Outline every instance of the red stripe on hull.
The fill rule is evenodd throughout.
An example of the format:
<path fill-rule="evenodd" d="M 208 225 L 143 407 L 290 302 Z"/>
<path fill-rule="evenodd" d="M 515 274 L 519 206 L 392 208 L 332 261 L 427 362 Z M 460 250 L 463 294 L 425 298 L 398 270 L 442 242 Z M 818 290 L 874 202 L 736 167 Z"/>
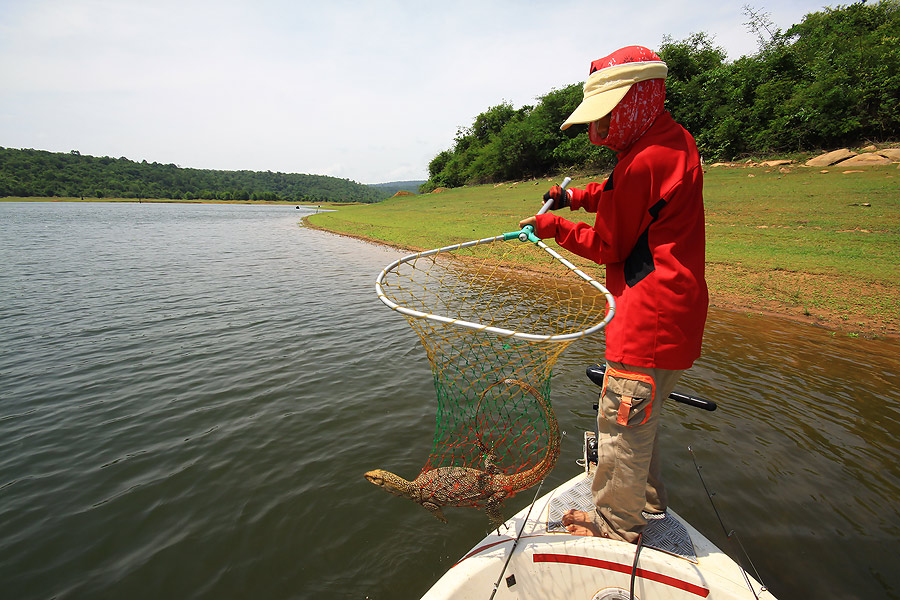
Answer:
<path fill-rule="evenodd" d="M 562 554 L 533 554 L 534 563 L 559 563 L 586 566 L 627 574 L 631 574 L 633 566 L 620 563 L 587 557 Z M 701 586 L 694 584 L 663 574 L 639 568 L 636 571 L 636 576 L 680 589 L 704 598 L 709 595 L 709 590 Z"/>

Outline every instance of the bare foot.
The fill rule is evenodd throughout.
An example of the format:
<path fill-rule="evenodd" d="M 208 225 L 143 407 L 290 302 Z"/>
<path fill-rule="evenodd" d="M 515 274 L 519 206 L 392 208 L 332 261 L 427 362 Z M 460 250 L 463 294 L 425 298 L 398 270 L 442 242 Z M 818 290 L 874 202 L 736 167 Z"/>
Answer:
<path fill-rule="evenodd" d="M 607 537 L 585 511 L 569 510 L 562 516 L 562 523 L 570 533 L 581 536 L 598 537 Z"/>

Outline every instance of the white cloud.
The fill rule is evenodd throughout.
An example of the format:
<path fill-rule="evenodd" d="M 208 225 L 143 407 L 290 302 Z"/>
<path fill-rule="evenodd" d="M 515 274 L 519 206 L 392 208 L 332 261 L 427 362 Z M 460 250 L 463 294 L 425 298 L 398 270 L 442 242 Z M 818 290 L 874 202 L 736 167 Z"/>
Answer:
<path fill-rule="evenodd" d="M 402 0 L 368 3 L 333 0 L 326 2 L 250 1 L 36 0 L 0 4 L 0 145 L 128 157 L 201 168 L 246 169 L 329 174 L 365 182 L 425 178 L 429 159 L 451 145 L 457 127 L 469 125 L 476 114 L 505 100 L 519 107 L 547 92 L 584 79 L 589 61 L 622 46 L 636 43 L 658 48 L 664 34 L 680 40 L 692 32 L 707 31 L 733 58 L 756 51 L 756 41 L 743 24 L 746 20 L 740 9 L 722 2 L 653 0 L 637 11 L 633 4 L 577 0 L 555 2 L 471 1 L 437 5 Z M 813 2 L 785 1 L 769 10 L 776 25 L 785 28 L 822 7 Z"/>

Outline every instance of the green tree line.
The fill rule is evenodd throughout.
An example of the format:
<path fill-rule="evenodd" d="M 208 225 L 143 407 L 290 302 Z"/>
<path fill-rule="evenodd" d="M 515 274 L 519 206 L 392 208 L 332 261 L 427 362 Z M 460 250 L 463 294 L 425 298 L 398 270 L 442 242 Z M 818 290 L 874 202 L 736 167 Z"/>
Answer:
<path fill-rule="evenodd" d="M 677 42 L 666 36 L 658 52 L 668 66 L 666 109 L 694 135 L 704 160 L 732 160 L 747 155 L 827 149 L 869 141 L 895 140 L 900 132 L 900 0 L 883 0 L 871 3 L 861 2 L 808 14 L 785 32 L 773 26 L 767 14 L 745 5 L 746 25 L 759 39 L 758 53 L 729 62 L 726 53 L 707 33 L 697 33 Z M 450 149 L 442 151 L 429 163 L 429 179 L 421 188 L 424 193 L 437 188 L 538 177 L 567 170 L 606 169 L 616 163 L 612 151 L 589 143 L 586 126 L 574 126 L 563 132 L 558 127 L 582 100 L 582 81 L 539 97 L 536 105 L 516 109 L 506 101 L 478 115 L 470 127 L 459 129 Z"/>
<path fill-rule="evenodd" d="M 58 153 L 29 149 L 0 148 L 0 196 L 45 197 L 152 198 L 193 200 L 198 199 L 221 200 L 284 200 L 301 203 L 344 202 L 378 203 L 389 195 L 386 191 L 347 180 L 328 176 L 273 172 L 209 170 L 182 168 L 175 165 L 132 161 L 126 158 L 97 157 L 82 155 L 77 151 Z"/>

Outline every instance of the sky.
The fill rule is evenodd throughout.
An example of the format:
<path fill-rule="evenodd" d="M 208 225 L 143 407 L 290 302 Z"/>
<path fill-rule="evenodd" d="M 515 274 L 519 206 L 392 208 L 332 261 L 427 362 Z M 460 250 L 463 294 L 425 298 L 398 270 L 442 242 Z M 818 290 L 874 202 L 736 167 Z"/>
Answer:
<path fill-rule="evenodd" d="M 796 0 L 730 2 L 719 0 L 645 0 L 641 3 L 594 0 L 353 1 L 341 0 L 0 0 L 0 146 L 118 157 L 204 169 L 249 170 L 328 175 L 365 183 L 427 179 L 427 165 L 440 151 L 451 148 L 458 129 L 470 126 L 478 114 L 505 101 L 516 107 L 535 104 L 546 92 L 585 80 L 590 62 L 628 44 L 658 49 L 666 35 L 680 41 L 692 33 L 707 32 L 732 60 L 757 53 L 757 39 L 747 28 L 743 5 L 768 14 L 775 26 L 784 30 L 831 3 Z"/>

